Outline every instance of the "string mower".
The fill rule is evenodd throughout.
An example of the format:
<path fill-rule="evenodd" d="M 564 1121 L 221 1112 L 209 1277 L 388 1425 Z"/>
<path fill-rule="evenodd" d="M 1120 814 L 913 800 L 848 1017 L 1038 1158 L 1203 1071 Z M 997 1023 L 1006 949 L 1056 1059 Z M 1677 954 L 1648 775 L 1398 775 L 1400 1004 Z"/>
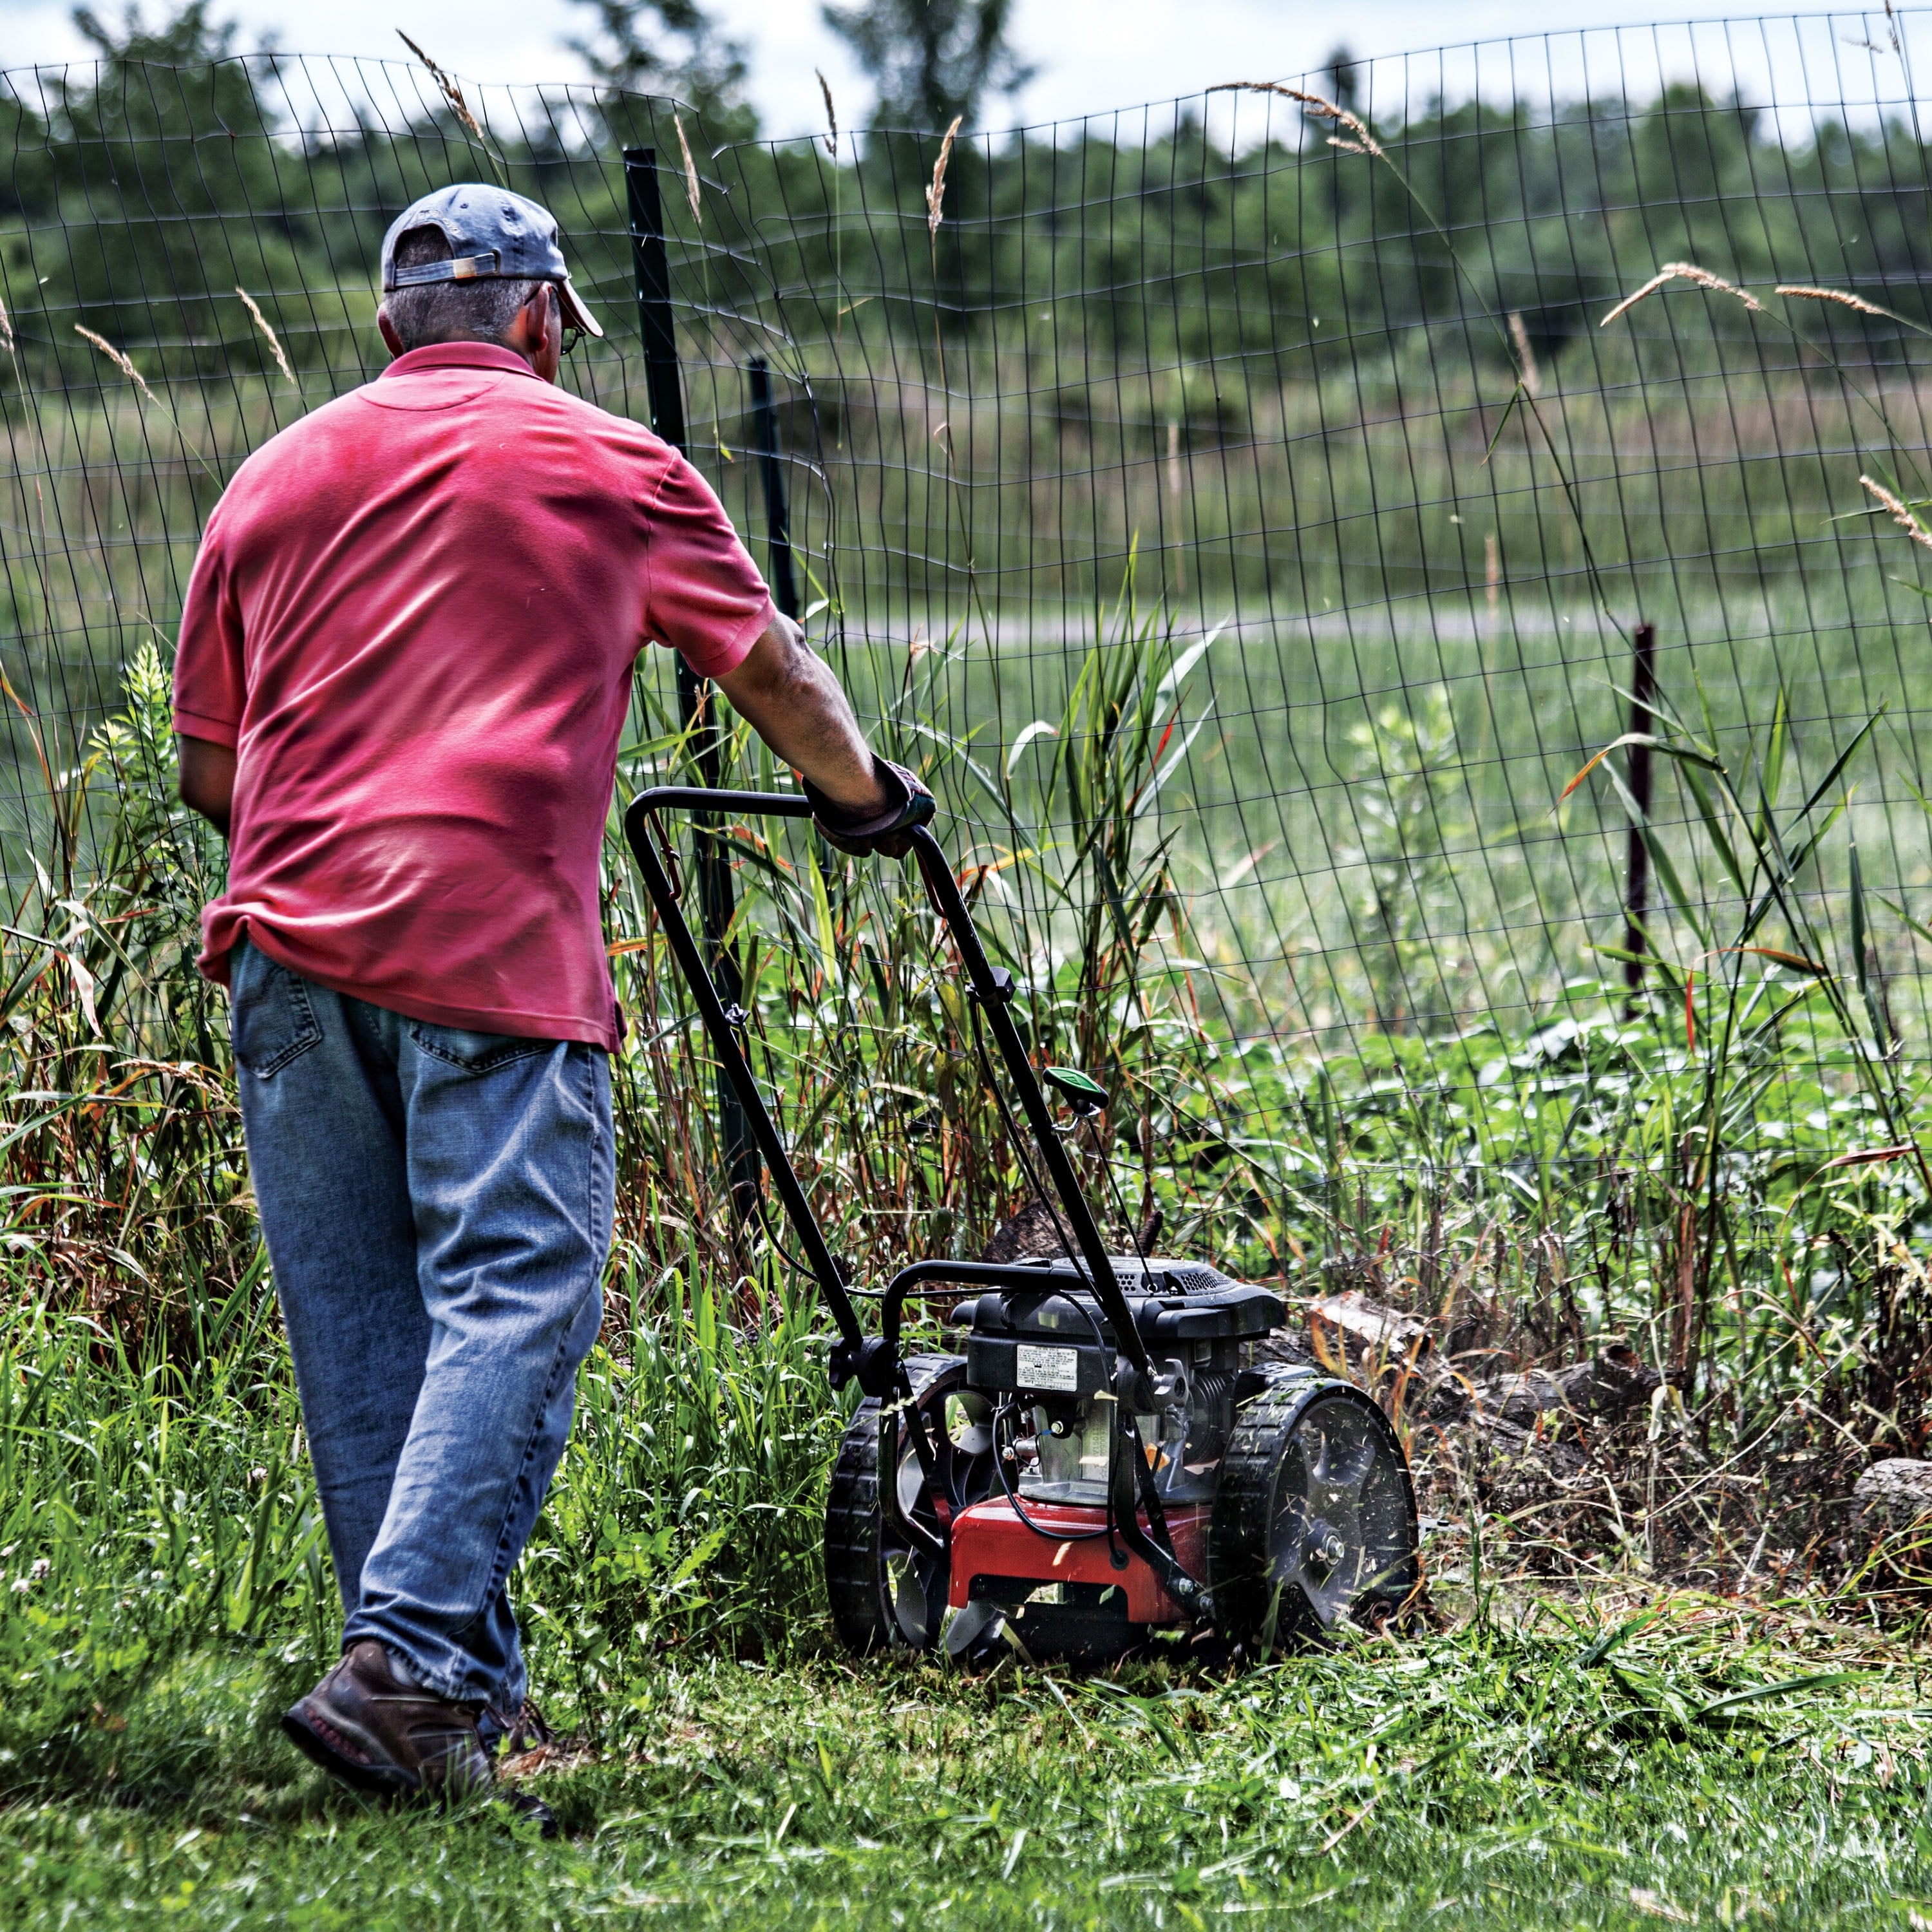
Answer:
<path fill-rule="evenodd" d="M 1014 1645 L 1034 1659 L 1114 1659 L 1162 1638 L 1265 1654 L 1279 1644 L 1317 1637 L 1346 1616 L 1375 1623 L 1394 1613 L 1420 1580 L 1414 1486 L 1399 1438 L 1368 1394 L 1310 1365 L 1273 1359 L 1258 1346 L 1286 1320 L 1281 1298 L 1201 1262 L 1111 1252 L 1067 1152 L 1066 1136 L 1096 1117 L 1106 1095 L 1076 1070 L 1034 1070 L 1015 1016 L 1016 981 L 988 958 L 946 855 L 928 826 L 913 832 L 911 854 L 956 952 L 975 1052 L 1028 1175 L 1052 1214 L 1062 1252 L 1057 1258 L 1007 1263 L 918 1258 L 876 1288 L 862 1288 L 826 1243 L 749 1066 L 733 975 L 716 982 L 680 910 L 676 862 L 662 814 L 808 818 L 812 807 L 801 795 L 663 787 L 640 794 L 626 813 L 626 833 L 666 936 L 838 1334 L 830 1363 L 835 1389 L 856 1380 L 862 1396 L 842 1443 L 826 1502 L 824 1561 L 835 1625 L 853 1652 L 945 1650 L 962 1661 L 982 1661 Z M 904 1310 L 913 1299 L 950 1304 L 960 1352 L 903 1354 Z M 875 1301 L 878 1326 L 868 1333 L 857 1310 Z"/>

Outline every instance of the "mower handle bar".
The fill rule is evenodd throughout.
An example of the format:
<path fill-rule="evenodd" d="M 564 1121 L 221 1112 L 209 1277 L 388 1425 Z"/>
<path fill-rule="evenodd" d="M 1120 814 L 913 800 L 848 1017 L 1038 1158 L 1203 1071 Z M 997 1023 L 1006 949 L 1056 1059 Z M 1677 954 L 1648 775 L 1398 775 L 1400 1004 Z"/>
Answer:
<path fill-rule="evenodd" d="M 741 1008 L 728 1012 L 688 923 L 652 833 L 652 823 L 662 810 L 799 818 L 811 817 L 812 807 L 802 795 L 664 785 L 638 794 L 624 814 L 624 833 L 718 1057 L 742 1106 L 754 1140 L 842 1336 L 834 1360 L 835 1376 L 858 1375 L 868 1393 L 881 1394 L 897 1372 L 897 1320 L 890 1321 L 885 1336 L 866 1337 L 849 1292 L 846 1269 L 831 1253 L 756 1083 L 737 1034 L 749 1017 Z M 994 1036 L 1093 1291 L 1114 1328 L 1118 1347 L 1140 1376 L 1150 1378 L 1153 1368 L 1093 1214 L 1065 1150 L 1010 1010 L 1018 991 L 1011 974 L 990 963 L 945 853 L 927 826 L 912 830 L 912 849 L 931 900 L 953 936 L 968 986 Z M 971 1269 L 986 1264 L 952 1263 L 949 1268 Z"/>

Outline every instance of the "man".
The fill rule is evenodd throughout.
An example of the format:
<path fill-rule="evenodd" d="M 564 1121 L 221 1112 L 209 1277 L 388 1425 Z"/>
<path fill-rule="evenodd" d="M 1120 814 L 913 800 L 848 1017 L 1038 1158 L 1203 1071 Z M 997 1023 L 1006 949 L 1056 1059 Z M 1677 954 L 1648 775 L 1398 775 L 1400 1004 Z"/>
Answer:
<path fill-rule="evenodd" d="M 202 970 L 231 988 L 235 1061 L 249 1155 L 346 1615 L 343 1659 L 283 1720 L 290 1738 L 331 1773 L 365 1790 L 439 1794 L 488 1786 L 490 1742 L 523 1703 L 527 1678 L 506 1586 L 566 1443 L 577 1368 L 598 1334 L 614 1194 L 608 1059 L 621 1037 L 599 923 L 598 862 L 634 658 L 650 640 L 678 650 L 806 779 L 824 829 L 849 850 L 898 850 L 932 804 L 915 778 L 872 757 L 842 688 L 772 601 L 712 491 L 668 445 L 555 387 L 565 329 L 602 334 L 572 286 L 548 212 L 502 189 L 469 183 L 418 201 L 385 237 L 380 332 L 394 359 L 381 377 L 284 430 L 243 464 L 210 518 L 185 598 L 175 682 L 182 797 L 230 838 L 228 886 L 205 911 Z"/>

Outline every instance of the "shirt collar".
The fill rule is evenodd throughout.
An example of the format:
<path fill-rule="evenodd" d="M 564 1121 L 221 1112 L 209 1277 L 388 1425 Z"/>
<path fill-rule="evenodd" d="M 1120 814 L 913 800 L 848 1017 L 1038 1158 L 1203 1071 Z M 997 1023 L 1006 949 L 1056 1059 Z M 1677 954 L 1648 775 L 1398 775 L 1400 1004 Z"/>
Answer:
<path fill-rule="evenodd" d="M 539 380 L 534 369 L 521 356 L 499 344 L 464 340 L 423 345 L 397 358 L 381 373 L 383 378 L 406 375 L 438 368 L 494 369 Z"/>

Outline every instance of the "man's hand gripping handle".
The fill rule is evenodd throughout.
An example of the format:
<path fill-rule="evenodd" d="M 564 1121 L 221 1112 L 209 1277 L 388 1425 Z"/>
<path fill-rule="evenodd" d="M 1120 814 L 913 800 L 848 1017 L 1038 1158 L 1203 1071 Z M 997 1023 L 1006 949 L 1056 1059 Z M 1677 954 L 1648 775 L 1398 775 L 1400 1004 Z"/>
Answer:
<path fill-rule="evenodd" d="M 874 755 L 874 772 L 882 788 L 890 794 L 885 806 L 860 816 L 827 796 L 808 779 L 802 780 L 803 793 L 813 808 L 814 824 L 826 842 L 839 850 L 860 858 L 875 854 L 902 859 L 911 850 L 913 830 L 932 821 L 936 812 L 936 800 L 913 772 Z"/>

